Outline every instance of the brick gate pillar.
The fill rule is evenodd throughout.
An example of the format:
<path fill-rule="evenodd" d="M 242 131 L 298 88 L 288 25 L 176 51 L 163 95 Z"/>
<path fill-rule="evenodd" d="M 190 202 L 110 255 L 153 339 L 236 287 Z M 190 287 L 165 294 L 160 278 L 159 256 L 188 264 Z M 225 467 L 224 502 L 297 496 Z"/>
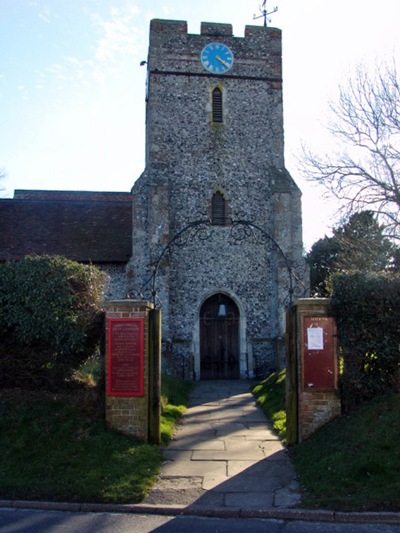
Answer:
<path fill-rule="evenodd" d="M 338 364 L 336 324 L 331 312 L 330 299 L 324 298 L 307 298 L 297 300 L 296 305 L 288 312 L 288 328 L 289 332 L 287 374 L 287 392 L 288 440 L 289 444 L 303 441 L 325 424 L 340 415 L 341 409 L 340 397 L 338 391 Z"/>
<path fill-rule="evenodd" d="M 154 306 L 147 301 L 126 300 L 110 301 L 106 302 L 106 342 L 107 350 L 106 373 L 106 422 L 108 427 L 133 436 L 146 442 L 149 440 L 149 432 L 150 380 L 149 347 L 150 343 L 149 334 L 149 316 Z"/>

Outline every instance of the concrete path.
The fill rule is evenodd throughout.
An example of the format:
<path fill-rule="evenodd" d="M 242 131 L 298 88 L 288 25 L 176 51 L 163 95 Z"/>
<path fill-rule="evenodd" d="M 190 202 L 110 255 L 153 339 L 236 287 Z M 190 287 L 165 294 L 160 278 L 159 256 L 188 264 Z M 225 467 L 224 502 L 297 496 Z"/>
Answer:
<path fill-rule="evenodd" d="M 278 508 L 283 509 L 296 506 L 300 500 L 293 467 L 283 446 L 271 430 L 267 419 L 250 392 L 251 381 L 202 381 L 196 383 L 190 399 L 189 407 L 176 431 L 174 438 L 164 452 L 165 459 L 158 482 L 143 503 L 155 505 L 178 505 L 194 507 L 260 510 Z"/>

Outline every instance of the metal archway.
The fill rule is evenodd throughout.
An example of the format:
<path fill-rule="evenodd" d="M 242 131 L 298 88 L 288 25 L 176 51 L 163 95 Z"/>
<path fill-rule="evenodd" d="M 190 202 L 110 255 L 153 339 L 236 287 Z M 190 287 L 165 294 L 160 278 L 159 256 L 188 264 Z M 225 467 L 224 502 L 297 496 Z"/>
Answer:
<path fill-rule="evenodd" d="M 303 278 L 305 271 L 304 267 L 295 261 L 289 259 L 283 251 L 281 247 L 271 235 L 262 228 L 250 220 L 245 220 L 240 218 L 231 220 L 230 226 L 231 226 L 229 237 L 237 244 L 249 238 L 255 238 L 259 241 L 260 245 L 270 243 L 284 262 L 285 267 L 288 275 L 288 292 L 285 302 L 288 307 L 292 306 L 294 295 L 301 296 L 306 294 L 308 287 L 304 286 Z M 163 248 L 160 253 L 157 259 L 150 264 L 151 275 L 139 290 L 131 289 L 126 297 L 130 298 L 139 296 L 152 302 L 156 308 L 162 308 L 162 303 L 158 297 L 157 282 L 157 275 L 163 259 L 175 246 L 182 247 L 187 243 L 197 239 L 205 241 L 211 238 L 211 229 L 213 226 L 210 219 L 201 219 L 191 222 L 175 234 Z"/>

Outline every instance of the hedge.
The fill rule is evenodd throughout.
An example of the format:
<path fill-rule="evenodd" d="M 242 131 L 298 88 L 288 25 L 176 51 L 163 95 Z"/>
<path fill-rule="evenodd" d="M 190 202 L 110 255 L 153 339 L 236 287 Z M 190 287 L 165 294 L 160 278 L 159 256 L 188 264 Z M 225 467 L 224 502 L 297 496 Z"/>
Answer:
<path fill-rule="evenodd" d="M 342 371 L 340 382 L 343 410 L 347 412 L 362 402 L 370 399 L 374 396 L 394 389 L 398 390 L 400 382 L 400 277 L 395 275 L 357 272 L 352 274 L 335 274 L 332 278 L 332 304 L 337 323 Z"/>
<path fill-rule="evenodd" d="M 63 386 L 77 367 L 98 348 L 102 327 L 102 316 L 101 301 L 105 280 L 105 275 L 93 266 L 84 265 L 56 256 L 27 256 L 23 261 L 0 264 L 0 386 L 46 387 L 51 389 Z"/>

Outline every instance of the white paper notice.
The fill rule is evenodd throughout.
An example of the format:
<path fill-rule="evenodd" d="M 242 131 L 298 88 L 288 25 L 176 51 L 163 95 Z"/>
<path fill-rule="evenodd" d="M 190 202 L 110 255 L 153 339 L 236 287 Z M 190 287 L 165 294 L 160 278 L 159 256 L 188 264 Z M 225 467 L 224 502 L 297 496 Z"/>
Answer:
<path fill-rule="evenodd" d="M 308 350 L 323 350 L 324 348 L 323 333 L 323 328 L 317 327 L 315 328 L 307 328 L 307 334 Z"/>

